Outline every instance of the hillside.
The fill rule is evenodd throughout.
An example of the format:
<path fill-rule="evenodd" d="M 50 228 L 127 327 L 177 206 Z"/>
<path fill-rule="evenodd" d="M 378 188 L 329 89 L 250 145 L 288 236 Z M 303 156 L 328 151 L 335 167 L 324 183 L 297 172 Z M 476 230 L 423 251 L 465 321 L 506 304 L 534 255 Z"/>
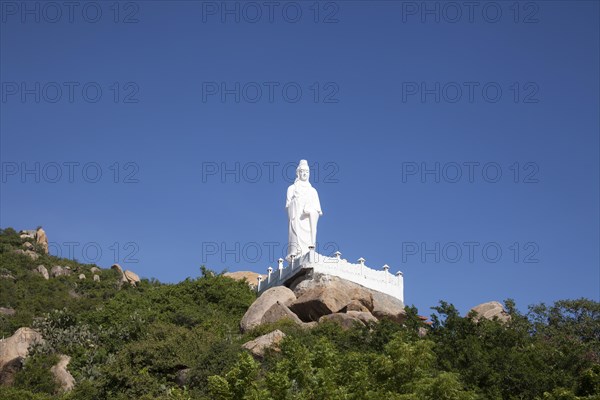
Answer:
<path fill-rule="evenodd" d="M 453 306 L 444 302 L 435 307 L 431 325 L 425 324 L 414 307 L 406 307 L 406 319 L 402 324 L 387 319 L 344 329 L 332 321 L 307 329 L 285 320 L 240 333 L 240 321 L 257 296 L 245 282 L 214 273 L 204 267 L 199 268 L 200 276 L 175 284 L 165 284 L 145 278 L 131 285 L 117 269 L 88 265 L 47 255 L 40 244 L 23 245 L 28 241 L 11 228 L 0 230 L 0 335 L 6 339 L 23 327 L 31 327 L 43 340 L 30 348 L 28 356 L 17 363 L 0 367 L 0 399 L 209 399 L 213 400 L 263 399 L 268 400 L 299 399 L 373 399 L 457 399 L 600 399 L 600 303 L 585 299 L 557 301 L 553 306 L 535 305 L 522 314 L 511 300 L 504 301 L 510 318 L 506 321 L 460 316 Z M 257 358 L 243 348 L 241 344 L 277 330 L 285 337 Z M 65 390 L 52 372 L 65 355 L 71 358 L 65 368 L 73 379 L 74 387 Z M 41 264 L 49 271 L 60 265 L 47 280 L 39 270 Z"/>

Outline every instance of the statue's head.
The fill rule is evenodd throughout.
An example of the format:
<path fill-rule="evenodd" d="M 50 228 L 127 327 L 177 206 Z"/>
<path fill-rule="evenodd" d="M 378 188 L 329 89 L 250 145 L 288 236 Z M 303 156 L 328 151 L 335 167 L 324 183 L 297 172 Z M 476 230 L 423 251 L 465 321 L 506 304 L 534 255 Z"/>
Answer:
<path fill-rule="evenodd" d="M 309 180 L 310 172 L 310 171 L 307 160 L 300 160 L 299 164 L 296 171 L 296 175 L 298 180 L 306 182 Z"/>

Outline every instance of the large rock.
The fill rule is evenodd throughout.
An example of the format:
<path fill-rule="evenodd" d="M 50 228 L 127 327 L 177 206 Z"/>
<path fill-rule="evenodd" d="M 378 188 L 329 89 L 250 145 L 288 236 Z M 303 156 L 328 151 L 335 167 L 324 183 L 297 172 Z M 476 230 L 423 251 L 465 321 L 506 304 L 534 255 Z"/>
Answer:
<path fill-rule="evenodd" d="M 51 268 L 50 272 L 50 276 L 55 277 L 63 276 L 67 276 L 71 275 L 71 270 L 68 268 L 60 266 L 55 266 Z"/>
<path fill-rule="evenodd" d="M 42 336 L 36 331 L 26 327 L 18 329 L 13 335 L 5 339 L 0 340 L 0 379 L 3 384 L 11 384 L 14 379 L 14 375 L 20 368 L 22 364 L 22 360 L 27 357 L 30 345 L 43 342 Z"/>
<path fill-rule="evenodd" d="M 33 250 L 34 248 L 33 244 L 29 242 L 24 242 L 26 243 L 23 243 L 22 247 L 26 250 Z"/>
<path fill-rule="evenodd" d="M 406 315 L 403 302 L 396 298 L 376 291 L 372 291 L 374 307 L 372 311 L 373 315 L 380 320 L 386 318 L 402 324 L 406 320 Z"/>
<path fill-rule="evenodd" d="M 265 314 L 275 303 L 279 302 L 287 307 L 296 300 L 296 297 L 290 289 L 284 286 L 277 286 L 267 290 L 259 297 L 254 301 L 245 314 L 240 323 L 241 332 L 245 332 L 258 326 L 262 323 L 262 319 Z"/>
<path fill-rule="evenodd" d="M 275 331 L 259 337 L 251 341 L 245 343 L 241 346 L 248 350 L 252 353 L 255 358 L 261 359 L 263 358 L 266 350 L 271 349 L 278 351 L 279 349 L 279 344 L 286 334 L 279 330 L 275 330 Z"/>
<path fill-rule="evenodd" d="M 345 308 L 332 312 L 343 311 L 369 311 L 378 319 L 388 318 L 400 323 L 402 323 L 405 319 L 404 305 L 402 301 L 396 298 L 377 291 L 366 288 L 360 285 L 341 278 L 324 274 L 314 273 L 310 273 L 302 279 L 296 281 L 290 286 L 299 299 L 306 293 L 317 288 L 325 288 L 329 290 L 333 289 L 345 293 L 344 298 L 348 297 L 351 299 L 344 305 Z M 292 311 L 296 311 L 292 306 Z"/>
<path fill-rule="evenodd" d="M 347 311 L 346 315 L 356 318 L 366 324 L 374 322 L 375 324 L 379 320 L 375 317 L 369 312 L 351 311 Z"/>
<path fill-rule="evenodd" d="M 5 386 L 12 386 L 14 383 L 16 375 L 23 367 L 23 357 L 17 357 L 12 360 L 8 361 L 0 370 L 0 385 Z"/>
<path fill-rule="evenodd" d="M 120 277 L 121 283 L 127 283 L 133 286 L 137 286 L 135 285 L 140 282 L 140 279 L 138 275 L 133 272 L 128 270 L 124 271 L 120 265 L 118 264 L 113 264 L 110 268 L 115 269 L 120 273 Z"/>
<path fill-rule="evenodd" d="M 49 275 L 48 271 L 44 265 L 38 265 L 36 269 L 33 271 L 35 272 L 42 276 L 43 278 L 47 280 L 49 279 Z"/>
<path fill-rule="evenodd" d="M 127 282 L 133 286 L 134 286 L 141 281 L 139 276 L 135 273 L 129 270 L 125 270 L 127 271 L 124 271 L 124 277 L 126 278 Z"/>
<path fill-rule="evenodd" d="M 317 321 L 322 316 L 338 312 L 351 302 L 348 292 L 344 291 L 332 286 L 333 287 L 318 287 L 305 291 L 289 308 L 302 320 L 306 322 Z"/>
<path fill-rule="evenodd" d="M 483 303 L 472 308 L 470 311 L 474 311 L 476 314 L 474 320 L 477 321 L 481 318 L 492 320 L 495 318 L 504 323 L 510 321 L 510 316 L 504 309 L 503 305 L 499 302 L 495 301 Z"/>
<path fill-rule="evenodd" d="M 234 272 L 226 272 L 223 276 L 242 281 L 246 280 L 251 289 L 255 290 L 257 287 L 257 281 L 259 274 L 255 272 L 249 271 L 238 271 Z"/>
<path fill-rule="evenodd" d="M 349 313 L 335 313 L 333 314 L 323 315 L 318 322 L 321 323 L 328 321 L 334 322 L 340 326 L 343 330 L 347 330 L 356 326 L 365 326 L 364 322 L 356 316 Z"/>
<path fill-rule="evenodd" d="M 288 319 L 300 326 L 303 326 L 303 322 L 299 319 L 297 315 L 292 312 L 287 306 L 278 301 L 270 307 L 265 313 L 262 318 L 261 323 L 262 324 L 276 323 L 277 322 L 286 319 Z"/>
<path fill-rule="evenodd" d="M 93 281 L 98 282 L 100 282 L 100 276 L 98 275 L 93 275 Z"/>
<path fill-rule="evenodd" d="M 48 254 L 48 240 L 47 236 L 45 232 L 42 228 L 39 228 L 36 232 L 36 240 L 37 244 L 41 247 L 44 254 Z"/>
<path fill-rule="evenodd" d="M 92 267 L 90 270 L 91 273 L 94 274 L 100 273 L 101 271 L 100 269 L 96 267 Z"/>
<path fill-rule="evenodd" d="M 54 379 L 59 385 L 61 392 L 67 392 L 72 390 L 75 385 L 75 381 L 73 377 L 68 370 L 67 367 L 71 359 L 69 356 L 64 355 L 60 355 L 58 363 L 52 367 L 51 367 L 50 371 L 54 377 Z"/>

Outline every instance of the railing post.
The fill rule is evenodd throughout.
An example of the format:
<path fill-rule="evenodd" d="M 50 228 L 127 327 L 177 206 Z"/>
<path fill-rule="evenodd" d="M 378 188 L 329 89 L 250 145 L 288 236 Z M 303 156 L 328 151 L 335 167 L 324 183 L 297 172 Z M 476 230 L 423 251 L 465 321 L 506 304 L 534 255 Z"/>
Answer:
<path fill-rule="evenodd" d="M 260 292 L 261 288 L 261 283 L 263 278 L 262 275 L 258 275 L 257 279 L 258 281 L 257 288 L 257 292 Z"/>
<path fill-rule="evenodd" d="M 278 265 L 279 277 L 280 281 L 282 279 L 283 271 L 283 261 L 285 261 L 281 258 L 278 259 Z"/>
<path fill-rule="evenodd" d="M 273 270 L 273 269 L 270 265 L 267 270 L 268 272 L 267 283 L 270 284 L 271 282 L 271 277 Z"/>

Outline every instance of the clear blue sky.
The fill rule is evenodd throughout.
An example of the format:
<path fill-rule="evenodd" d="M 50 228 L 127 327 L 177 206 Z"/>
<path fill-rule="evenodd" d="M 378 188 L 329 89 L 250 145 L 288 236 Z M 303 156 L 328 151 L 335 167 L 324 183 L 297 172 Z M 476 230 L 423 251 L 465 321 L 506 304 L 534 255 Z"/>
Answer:
<path fill-rule="evenodd" d="M 0 115 L 2 172 L 0 226 L 26 230 L 42 224 L 53 244 L 52 253 L 67 256 L 72 245 L 75 258 L 109 267 L 116 258 L 124 268 L 170 283 L 198 275 L 201 263 L 212 269 L 265 271 L 282 253 L 287 237 L 285 193 L 294 169 L 285 168 L 305 157 L 315 168 L 312 181 L 319 193 L 324 214 L 319 223 L 318 239 L 327 254 L 338 248 L 348 260 L 363 258 L 375 269 L 386 263 L 405 274 L 405 299 L 426 314 L 441 299 L 454 303 L 463 312 L 480 302 L 513 298 L 522 310 L 529 304 L 584 296 L 598 300 L 600 287 L 599 230 L 599 3 L 595 1 L 482 2 L 472 9 L 459 3 L 423 2 L 379 1 L 285 2 L 273 6 L 251 3 L 185 1 L 84 2 L 72 9 L 58 3 L 1 1 L 0 27 L 2 99 Z"/>

